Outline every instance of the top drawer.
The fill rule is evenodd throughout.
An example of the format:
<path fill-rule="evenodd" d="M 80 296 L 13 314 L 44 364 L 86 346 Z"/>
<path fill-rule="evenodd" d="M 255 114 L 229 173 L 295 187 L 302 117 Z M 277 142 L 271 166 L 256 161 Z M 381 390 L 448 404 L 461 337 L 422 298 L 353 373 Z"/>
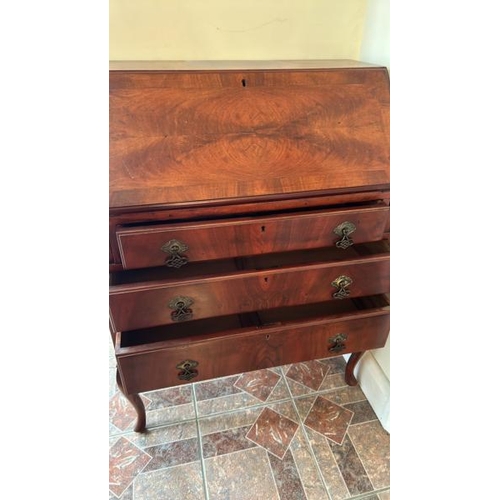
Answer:
<path fill-rule="evenodd" d="M 351 244 L 375 241 L 382 239 L 389 214 L 389 206 L 372 206 L 363 208 L 335 209 L 320 211 L 302 212 L 246 218 L 237 218 L 212 221 L 168 224 L 118 229 L 116 233 L 122 264 L 125 269 L 131 269 L 164 265 L 175 268 L 192 262 L 295 250 L 319 248 L 332 245 L 342 248 Z"/>

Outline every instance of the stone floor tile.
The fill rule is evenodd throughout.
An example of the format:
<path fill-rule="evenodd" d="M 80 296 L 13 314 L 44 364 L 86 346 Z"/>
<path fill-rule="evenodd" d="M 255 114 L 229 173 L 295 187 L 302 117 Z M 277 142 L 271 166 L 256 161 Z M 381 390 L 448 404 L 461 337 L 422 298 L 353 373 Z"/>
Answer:
<path fill-rule="evenodd" d="M 235 384 L 240 379 L 240 374 L 235 376 L 225 377 L 196 383 L 194 386 L 197 401 L 199 402 L 215 398 L 218 398 L 235 394 L 240 394 L 242 391 Z"/>
<path fill-rule="evenodd" d="M 242 374 L 234 384 L 238 388 L 248 393 L 262 401 L 266 401 L 273 391 L 276 385 L 281 378 L 278 374 L 270 370 L 264 369 L 266 370 L 260 370 L 249 372 Z"/>
<path fill-rule="evenodd" d="M 350 494 L 353 496 L 373 491 L 373 486 L 369 479 L 368 475 L 350 439 L 347 433 L 341 446 L 328 439 L 328 442 L 338 467 Z"/>
<path fill-rule="evenodd" d="M 363 400 L 365 401 L 360 401 L 343 405 L 344 408 L 348 409 L 354 413 L 351 425 L 365 422 L 370 421 L 377 420 L 377 417 L 371 406 L 367 400 Z"/>
<path fill-rule="evenodd" d="M 290 366 L 286 373 L 287 378 L 299 383 L 315 391 L 319 389 L 325 378 L 329 370 L 329 366 L 326 364 L 316 360 L 293 364 Z"/>
<path fill-rule="evenodd" d="M 202 471 L 200 461 L 168 468 L 146 473 L 139 474 L 134 483 L 134 500 L 205 500 L 205 496 L 202 477 Z"/>
<path fill-rule="evenodd" d="M 149 455 L 140 449 L 123 437 L 121 437 L 109 448 L 109 489 L 114 495 L 119 497 L 130 485 L 138 473 L 148 464 L 151 459 Z"/>
<path fill-rule="evenodd" d="M 376 489 L 388 487 L 390 483 L 390 436 L 383 428 L 378 420 L 370 422 L 353 426 L 349 429 L 348 433 L 365 468 L 371 481 Z"/>
<path fill-rule="evenodd" d="M 280 500 L 276 487 L 267 453 L 264 449 L 257 447 L 250 449 L 205 459 L 205 465 L 208 489 L 210 498 L 214 500 L 232 499 L 243 500 Z"/>
<path fill-rule="evenodd" d="M 234 428 L 205 435 L 202 439 L 203 453 L 203 457 L 207 458 L 239 451 L 257 446 L 255 443 L 246 438 L 246 436 L 252 426 L 244 426 L 242 427 Z"/>
<path fill-rule="evenodd" d="M 146 448 L 172 442 L 193 438 L 197 436 L 197 428 L 196 421 L 192 420 L 191 421 L 183 422 L 171 425 L 147 429 L 145 433 L 141 433 L 131 432 L 126 434 L 127 439 L 143 450 Z"/>
<path fill-rule="evenodd" d="M 304 422 L 304 425 L 318 432 L 338 444 L 342 444 L 343 440 L 353 416 L 353 412 L 342 407 L 328 400 L 321 396 L 318 396 L 307 416 Z"/>
<path fill-rule="evenodd" d="M 347 489 L 343 478 L 334 458 L 327 438 L 315 431 L 310 429 L 306 429 L 307 437 L 312 448 L 317 462 L 331 498 L 338 500 L 348 498 L 350 495 Z"/>
<path fill-rule="evenodd" d="M 300 427 L 290 445 L 290 449 L 299 474 L 301 478 L 302 484 L 308 500 L 328 500 L 328 495 L 318 471 L 315 458 L 312 454 L 308 445 L 307 440 Z"/>
<path fill-rule="evenodd" d="M 282 459 L 286 452 L 290 443 L 299 427 L 297 423 L 267 407 L 266 406 L 246 435 L 248 439 L 261 446 L 274 455 Z"/>
<path fill-rule="evenodd" d="M 151 460 L 143 470 L 143 472 L 148 472 L 154 470 L 166 468 L 197 461 L 200 459 L 199 444 L 197 435 L 196 437 L 179 441 L 170 442 L 145 448 L 144 450 L 148 455 L 152 457 Z"/>
<path fill-rule="evenodd" d="M 303 486 L 292 454 L 289 449 L 281 460 L 269 453 L 269 460 L 278 492 L 281 500 L 307 500 Z"/>

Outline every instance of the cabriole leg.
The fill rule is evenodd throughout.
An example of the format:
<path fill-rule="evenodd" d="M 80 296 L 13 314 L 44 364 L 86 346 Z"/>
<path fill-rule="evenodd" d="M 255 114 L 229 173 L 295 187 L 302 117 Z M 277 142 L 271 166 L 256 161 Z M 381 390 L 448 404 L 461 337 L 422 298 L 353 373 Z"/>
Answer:
<path fill-rule="evenodd" d="M 345 374 L 345 379 L 346 383 L 350 386 L 356 386 L 358 383 L 354 375 L 354 370 L 359 360 L 366 351 L 362 351 L 360 352 L 356 352 L 351 354 L 347 363 Z"/>
<path fill-rule="evenodd" d="M 116 375 L 117 385 L 121 392 L 127 400 L 131 403 L 135 410 L 137 414 L 137 420 L 133 431 L 142 433 L 145 432 L 146 424 L 146 417 L 144 404 L 142 400 L 138 394 L 125 394 L 121 380 L 120 375 L 117 369 Z"/>

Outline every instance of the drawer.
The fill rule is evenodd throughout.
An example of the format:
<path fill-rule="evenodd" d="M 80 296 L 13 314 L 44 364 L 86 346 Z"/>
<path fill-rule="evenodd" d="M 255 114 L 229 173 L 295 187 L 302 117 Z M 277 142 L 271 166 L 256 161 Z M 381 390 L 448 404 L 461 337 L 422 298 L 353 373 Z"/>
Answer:
<path fill-rule="evenodd" d="M 135 393 L 249 371 L 383 347 L 389 333 L 389 308 L 383 296 L 349 300 L 338 304 L 325 303 L 270 311 L 266 314 L 244 315 L 197 321 L 181 324 L 118 333 L 116 348 L 117 361 L 126 393 Z"/>
<path fill-rule="evenodd" d="M 109 298 L 111 321 L 114 331 L 124 331 L 178 322 L 275 308 L 279 307 L 345 299 L 389 292 L 389 254 L 382 245 L 362 245 L 359 250 L 350 249 L 348 255 L 337 249 L 323 249 L 295 254 L 275 254 L 238 261 L 240 266 L 249 268 L 219 274 L 221 262 L 213 269 L 214 274 L 187 277 L 188 269 L 184 271 L 184 279 L 161 278 L 161 273 L 168 274 L 169 270 L 162 268 L 155 273 L 151 270 L 122 272 L 115 275 Z M 188 271 L 193 274 L 196 270 L 210 272 L 210 263 L 204 263 Z M 351 256 L 337 260 L 327 260 L 339 254 Z M 153 275 L 155 281 L 139 281 Z M 285 265 L 273 267 L 283 261 Z"/>
<path fill-rule="evenodd" d="M 378 205 L 369 207 L 304 212 L 199 222 L 166 224 L 134 227 L 121 227 L 116 233 L 121 260 L 124 269 L 131 269 L 166 265 L 175 270 L 176 266 L 182 266 L 189 262 L 193 262 L 286 251 L 318 248 L 339 244 L 342 239 L 342 228 L 355 229 L 346 236 L 355 243 L 362 243 L 382 239 L 389 214 L 389 207 Z"/>

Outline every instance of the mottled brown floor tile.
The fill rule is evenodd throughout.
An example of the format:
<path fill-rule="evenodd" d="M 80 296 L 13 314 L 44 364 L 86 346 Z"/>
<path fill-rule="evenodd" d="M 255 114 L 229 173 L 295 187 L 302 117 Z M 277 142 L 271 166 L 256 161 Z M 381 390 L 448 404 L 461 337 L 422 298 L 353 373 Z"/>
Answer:
<path fill-rule="evenodd" d="M 319 360 L 323 363 L 329 366 L 330 370 L 329 374 L 340 374 L 345 375 L 346 364 L 347 364 L 343 356 L 337 356 L 333 357 Z"/>
<path fill-rule="evenodd" d="M 261 446 L 271 453 L 282 459 L 287 450 L 290 443 L 293 438 L 298 427 L 297 423 L 282 415 L 268 408 L 264 408 L 262 412 L 253 425 L 247 434 L 247 438 Z"/>
<path fill-rule="evenodd" d="M 290 399 L 291 395 L 286 383 L 283 377 L 281 377 L 268 398 L 266 402 L 269 402 L 286 399 Z"/>
<path fill-rule="evenodd" d="M 111 447 L 109 451 L 109 490 L 118 497 L 127 489 L 134 479 L 137 474 L 152 460 L 150 456 L 121 436 Z"/>
<path fill-rule="evenodd" d="M 292 397 L 298 397 L 315 393 L 315 391 L 301 384 L 290 379 L 288 379 L 287 382 Z"/>
<path fill-rule="evenodd" d="M 114 426 L 122 431 L 125 431 L 131 429 L 137 418 L 137 414 L 134 408 L 120 392 L 116 392 L 109 400 L 109 420 Z M 141 395 L 145 408 L 147 409 L 150 403 L 149 399 Z"/>
<path fill-rule="evenodd" d="M 200 461 L 192 463 L 141 474 L 137 477 L 134 483 L 134 500 L 205 500 Z"/>
<path fill-rule="evenodd" d="M 389 486 L 390 482 L 390 436 L 383 428 L 378 420 L 377 421 L 369 422 L 351 427 L 348 433 L 366 470 L 371 481 L 376 489 L 380 489 Z"/>
<path fill-rule="evenodd" d="M 290 449 L 292 453 L 297 469 L 301 478 L 302 484 L 308 500 L 328 500 L 328 495 L 323 484 L 316 465 L 316 461 L 311 452 L 301 428 L 300 427 L 290 445 Z"/>
<path fill-rule="evenodd" d="M 332 390 L 347 386 L 344 374 L 338 373 L 333 374 L 328 374 L 319 389 L 319 391 Z"/>
<path fill-rule="evenodd" d="M 320 396 L 318 396 L 311 409 L 304 423 L 308 427 L 318 432 L 338 444 L 342 444 L 343 440 L 354 413 Z"/>
<path fill-rule="evenodd" d="M 305 420 L 315 401 L 317 396 L 307 396 L 305 397 L 301 397 L 294 400 L 297 407 L 298 412 L 302 421 Z"/>
<path fill-rule="evenodd" d="M 316 360 L 304 362 L 291 365 L 285 374 L 288 378 L 305 386 L 315 391 L 319 389 L 329 370 L 328 365 Z"/>
<path fill-rule="evenodd" d="M 242 393 L 217 398 L 209 399 L 197 402 L 198 415 L 202 417 L 250 407 L 257 405 L 262 404 L 262 401 L 245 392 L 241 392 Z"/>
<path fill-rule="evenodd" d="M 147 472 L 168 467 L 171 467 L 197 461 L 200 459 L 199 446 L 198 437 L 189 439 L 168 443 L 145 448 L 145 452 L 152 457 L 152 458 L 148 465 L 144 468 L 143 472 Z"/>
<path fill-rule="evenodd" d="M 208 489 L 210 498 L 214 500 L 255 500 L 259 499 L 266 500 L 280 500 L 275 484 L 266 451 L 258 447 L 247 450 L 206 459 L 205 465 Z"/>
<path fill-rule="evenodd" d="M 152 427 L 163 426 L 179 422 L 185 422 L 186 420 L 193 419 L 196 417 L 195 411 L 193 402 L 188 404 L 180 405 L 162 408 L 157 410 L 147 411 L 146 418 L 147 428 L 151 429 Z"/>
<path fill-rule="evenodd" d="M 252 426 L 245 426 L 226 430 L 209 434 L 202 437 L 203 454 L 204 458 L 208 458 L 238 451 L 254 447 L 256 444 L 246 438 L 246 435 Z"/>
<path fill-rule="evenodd" d="M 210 399 L 222 397 L 234 394 L 238 394 L 242 392 L 235 384 L 239 378 L 239 375 L 211 380 L 194 384 L 196 396 L 198 402 L 204 401 Z"/>
<path fill-rule="evenodd" d="M 342 476 L 334 458 L 327 438 L 317 432 L 310 429 L 306 429 L 307 437 L 312 447 L 317 462 L 331 498 L 338 500 L 347 498 L 350 496 Z"/>
<path fill-rule="evenodd" d="M 192 389 L 191 383 L 190 385 L 175 387 L 144 393 L 144 394 L 151 402 L 147 410 L 156 410 L 179 405 L 188 404 L 193 402 Z"/>
<path fill-rule="evenodd" d="M 235 383 L 235 386 L 240 389 L 263 401 L 268 399 L 281 377 L 276 373 L 270 370 L 264 369 L 266 370 L 261 370 L 249 372 L 242 374 Z"/>
<path fill-rule="evenodd" d="M 357 402 L 344 404 L 343 407 L 350 410 L 355 413 L 351 422 L 351 425 L 370 421 L 378 419 L 370 404 L 367 400 Z"/>
<path fill-rule="evenodd" d="M 383 492 L 382 492 L 378 494 L 379 499 L 382 500 L 390 500 L 390 490 L 388 490 Z"/>
<path fill-rule="evenodd" d="M 253 407 L 253 408 L 244 409 L 226 414 L 222 414 L 206 417 L 199 419 L 199 423 L 201 435 L 204 436 L 215 432 L 219 432 L 236 428 L 253 425 L 253 424 L 260 414 L 262 408 L 257 408 Z"/>
<path fill-rule="evenodd" d="M 279 459 L 273 455 L 269 453 L 269 459 L 275 482 L 281 500 L 307 500 L 293 456 L 289 450 L 285 454 L 282 460 Z"/>
<path fill-rule="evenodd" d="M 336 444 L 330 440 L 328 441 L 337 464 L 347 487 L 351 495 L 357 495 L 368 492 L 373 491 L 373 487 L 369 479 L 366 471 L 348 435 L 346 435 L 342 445 Z"/>
<path fill-rule="evenodd" d="M 283 416 L 288 418 L 294 422 L 298 424 L 300 423 L 300 418 L 298 415 L 294 405 L 291 401 L 283 401 L 285 402 L 273 403 L 268 403 L 267 407 Z"/>
<path fill-rule="evenodd" d="M 143 450 L 148 447 L 193 438 L 197 436 L 197 429 L 196 422 L 194 421 L 183 422 L 176 424 L 148 429 L 143 433 L 130 432 L 126 435 L 127 439 Z"/>
<path fill-rule="evenodd" d="M 119 500 L 133 500 L 133 482 L 121 495 L 120 497 L 114 495 L 110 490 L 109 495 L 109 500 L 115 500 L 119 498 Z"/>
<path fill-rule="evenodd" d="M 337 389 L 335 389 L 330 392 L 322 393 L 322 396 L 331 401 L 337 404 L 342 405 L 349 403 L 366 400 L 366 397 L 362 391 L 358 386 L 347 386 Z"/>

